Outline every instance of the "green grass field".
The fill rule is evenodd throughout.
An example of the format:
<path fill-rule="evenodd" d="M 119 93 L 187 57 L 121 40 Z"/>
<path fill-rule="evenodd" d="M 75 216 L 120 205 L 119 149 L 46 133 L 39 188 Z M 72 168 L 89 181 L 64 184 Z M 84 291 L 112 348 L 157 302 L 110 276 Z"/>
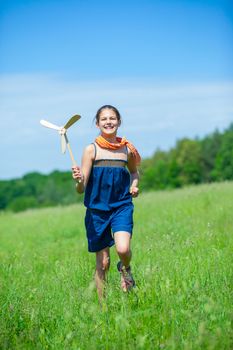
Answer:
<path fill-rule="evenodd" d="M 137 286 L 132 293 L 127 294 L 121 293 L 116 265 L 118 260 L 114 248 L 111 248 L 111 266 L 108 278 L 107 296 L 103 308 L 99 306 L 93 280 L 95 261 L 95 255 L 88 253 L 83 222 L 85 210 L 81 205 L 27 211 L 19 214 L 1 213 L 0 218 L 0 259 L 1 263 L 0 308 L 0 349 L 89 349 L 233 349 L 232 323 L 233 319 L 232 305 L 233 297 L 233 183 L 223 183 L 187 188 L 173 191 L 148 193 L 143 194 L 135 200 L 135 226 L 132 243 L 133 255 L 132 266 Z"/>

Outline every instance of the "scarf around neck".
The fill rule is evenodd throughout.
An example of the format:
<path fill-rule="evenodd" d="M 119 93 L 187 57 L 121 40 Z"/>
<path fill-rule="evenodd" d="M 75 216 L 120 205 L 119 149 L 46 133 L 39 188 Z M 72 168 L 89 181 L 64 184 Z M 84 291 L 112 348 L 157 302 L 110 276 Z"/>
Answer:
<path fill-rule="evenodd" d="M 141 159 L 140 155 L 137 150 L 132 143 L 128 141 L 125 137 L 116 137 L 116 139 L 117 143 L 112 143 L 107 141 L 104 137 L 100 135 L 95 140 L 96 143 L 101 147 L 106 149 L 115 150 L 119 149 L 125 146 L 129 146 L 128 147 L 132 153 L 132 154 L 135 159 L 137 165 L 139 165 L 141 161 Z"/>

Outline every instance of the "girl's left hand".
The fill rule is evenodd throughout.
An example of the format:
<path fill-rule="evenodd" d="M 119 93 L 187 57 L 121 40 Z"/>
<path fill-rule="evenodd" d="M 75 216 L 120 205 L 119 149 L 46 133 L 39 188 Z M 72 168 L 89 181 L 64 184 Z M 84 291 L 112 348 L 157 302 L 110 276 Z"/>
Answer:
<path fill-rule="evenodd" d="M 139 194 L 139 188 L 137 187 L 131 187 L 130 192 L 133 198 L 137 197 Z"/>

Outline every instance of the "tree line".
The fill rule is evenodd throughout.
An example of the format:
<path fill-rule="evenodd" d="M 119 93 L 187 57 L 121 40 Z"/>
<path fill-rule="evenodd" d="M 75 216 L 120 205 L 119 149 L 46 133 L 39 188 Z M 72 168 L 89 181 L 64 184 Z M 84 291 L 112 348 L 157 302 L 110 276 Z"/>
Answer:
<path fill-rule="evenodd" d="M 143 160 L 140 169 L 140 190 L 159 190 L 177 188 L 191 184 L 196 184 L 227 180 L 233 180 L 233 122 L 227 129 L 222 132 L 216 131 L 201 139 L 197 138 L 194 139 L 184 138 L 177 141 L 174 147 L 167 151 L 157 149 L 152 157 Z M 77 195 L 72 177 L 70 172 L 65 172 L 55 171 L 48 175 L 45 175 L 35 172 L 27 174 L 19 179 L 8 180 L 0 181 L 0 210 L 21 211 L 30 208 L 37 208 L 60 205 L 65 205 L 83 201 L 83 195 Z"/>
<path fill-rule="evenodd" d="M 191 184 L 197 184 L 218 181 L 233 180 L 233 123 L 222 133 L 217 130 L 202 139 L 197 138 L 193 139 L 184 138 L 177 141 L 175 147 L 166 152 L 158 149 L 151 158 L 143 160 L 142 169 L 142 173 L 141 184 L 142 188 L 147 190 L 152 189 L 157 190 L 180 187 Z"/>
<path fill-rule="evenodd" d="M 0 181 L 0 210 L 10 210 L 16 212 L 31 208 L 39 208 L 60 205 L 65 205 L 78 202 L 83 200 L 83 196 L 77 195 L 75 189 L 75 185 L 70 172 L 54 171 L 48 175 L 44 175 L 37 172 L 29 173 L 19 179 Z"/>

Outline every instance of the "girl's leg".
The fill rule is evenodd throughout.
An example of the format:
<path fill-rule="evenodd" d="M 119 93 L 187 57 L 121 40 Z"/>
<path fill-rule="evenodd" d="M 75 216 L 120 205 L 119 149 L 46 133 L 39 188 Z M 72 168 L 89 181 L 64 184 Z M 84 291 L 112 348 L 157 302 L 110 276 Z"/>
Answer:
<path fill-rule="evenodd" d="M 116 249 L 118 255 L 121 261 L 123 266 L 125 266 L 125 268 L 128 268 L 129 267 L 132 255 L 132 253 L 130 249 L 130 243 L 131 237 L 130 233 L 124 231 L 121 231 L 114 233 L 114 237 Z"/>
<path fill-rule="evenodd" d="M 132 275 L 130 265 L 132 254 L 130 247 L 130 243 L 131 235 L 127 232 L 123 231 L 119 231 L 114 234 L 115 243 L 116 247 L 116 250 L 120 259 L 120 261 L 117 266 L 118 269 L 121 274 L 121 287 L 124 292 L 130 291 L 135 285 L 135 282 Z"/>
<path fill-rule="evenodd" d="M 104 285 L 106 277 L 106 273 L 109 269 L 110 263 L 110 252 L 109 247 L 106 248 L 98 252 L 96 252 L 96 266 L 95 279 L 97 290 L 98 296 L 100 301 L 102 300 L 104 293 Z"/>

